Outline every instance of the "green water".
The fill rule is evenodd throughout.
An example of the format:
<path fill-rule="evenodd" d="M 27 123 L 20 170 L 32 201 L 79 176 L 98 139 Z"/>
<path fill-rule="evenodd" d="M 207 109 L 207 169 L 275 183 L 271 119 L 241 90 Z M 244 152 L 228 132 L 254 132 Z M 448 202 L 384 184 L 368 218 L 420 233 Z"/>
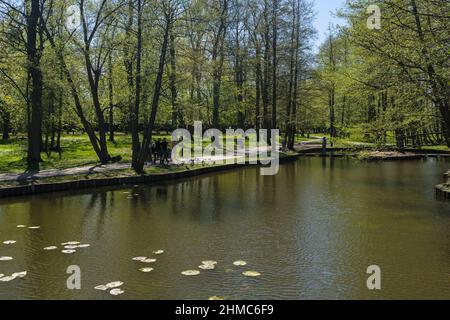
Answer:
<path fill-rule="evenodd" d="M 450 204 L 434 200 L 434 185 L 441 182 L 443 172 L 450 168 L 450 162 L 436 160 L 368 163 L 348 159 L 324 160 L 317 158 L 302 158 L 298 161 L 282 165 L 277 176 L 260 176 L 257 168 L 243 169 L 158 185 L 125 186 L 0 200 L 0 256 L 12 256 L 14 261 L 0 261 L 0 274 L 28 271 L 26 278 L 0 283 L 0 299 L 206 299 L 212 295 L 233 299 L 291 299 L 450 298 Z M 371 291 L 366 288 L 366 267 L 376 264 L 380 266 L 382 274 L 382 290 Z M 68 290 L 66 268 L 75 264 L 81 268 L 81 290 Z M 123 281 L 124 295 L 114 297 L 92 287 L 118 280 Z M 216 269 L 191 277 L 181 275 L 181 271 L 198 268 L 202 260 L 214 260 L 218 262 Z M 61 242 L 78 241 L 92 245 L 73 254 L 61 254 Z M 151 265 L 130 260 L 137 256 L 156 257 L 157 261 Z M 244 277 L 241 273 L 246 270 L 253 270 L 262 273 L 258 278 Z M 249 263 L 244 267 L 235 267 L 232 262 L 243 259 Z M 42 227 L 36 230 L 16 228 L 19 224 Z M 53 245 L 59 246 L 59 250 L 45 252 L 42 248 Z M 154 271 L 145 274 L 138 270 L 143 267 L 153 267 Z M 163 255 L 153 256 L 152 250 L 165 250 Z M 14 245 L 1 244 L 6 240 L 17 240 Z"/>

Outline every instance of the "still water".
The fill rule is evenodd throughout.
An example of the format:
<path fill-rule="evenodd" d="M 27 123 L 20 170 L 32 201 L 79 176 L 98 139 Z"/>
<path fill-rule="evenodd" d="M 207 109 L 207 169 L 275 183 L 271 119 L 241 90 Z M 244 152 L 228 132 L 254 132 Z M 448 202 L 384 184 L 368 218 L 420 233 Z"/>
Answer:
<path fill-rule="evenodd" d="M 0 282 L 0 299 L 206 299 L 212 295 L 232 299 L 351 299 L 450 298 L 450 204 L 434 200 L 434 185 L 442 181 L 442 175 L 450 166 L 450 162 L 432 160 L 368 163 L 345 159 L 325 160 L 314 158 L 302 158 L 296 162 L 283 164 L 277 176 L 260 176 L 258 168 L 250 168 L 157 185 L 125 186 L 0 200 L 0 256 L 12 256 L 14 261 L 0 261 L 0 273 L 9 275 L 15 272 L 28 271 L 27 277 L 9 282 Z M 366 288 L 367 266 L 379 265 L 382 273 L 382 290 L 370 291 Z M 77 264 L 81 270 L 81 290 L 68 290 L 66 268 Z M 103 291 L 94 290 L 95 286 L 118 280 L 123 281 L 124 295 L 114 297 Z M 198 268 L 203 260 L 218 261 L 217 268 L 192 277 L 181 275 L 181 271 Z M 78 241 L 92 245 L 73 254 L 61 254 L 61 242 Z M 130 260 L 137 256 L 155 257 L 157 261 L 150 265 Z M 244 277 L 241 272 L 252 269 L 261 273 L 259 278 Z M 232 264 L 237 260 L 247 260 L 248 266 L 238 268 Z M 143 267 L 153 267 L 154 271 L 145 274 L 138 270 Z M 21 225 L 42 227 L 35 230 L 16 228 Z M 44 251 L 43 247 L 57 245 L 60 250 Z M 165 254 L 154 256 L 151 251 L 162 249 Z M 17 240 L 16 244 L 1 244 L 6 240 Z"/>

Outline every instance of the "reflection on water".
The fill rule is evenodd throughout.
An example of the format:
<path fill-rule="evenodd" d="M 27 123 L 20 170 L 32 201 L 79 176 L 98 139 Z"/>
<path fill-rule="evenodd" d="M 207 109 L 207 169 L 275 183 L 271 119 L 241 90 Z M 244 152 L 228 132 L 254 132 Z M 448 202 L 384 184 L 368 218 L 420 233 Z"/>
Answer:
<path fill-rule="evenodd" d="M 334 159 L 303 158 L 296 162 L 282 165 L 277 176 L 260 176 L 257 168 L 245 169 L 160 185 L 108 188 L 79 192 L 48 194 L 0 201 L 0 256 L 13 256 L 13 261 L 0 261 L 0 273 L 7 274 L 27 270 L 26 278 L 0 284 L 0 298 L 46 299 L 59 298 L 77 299 L 82 298 L 109 299 L 108 293 L 92 289 L 97 285 L 119 280 L 124 282 L 125 294 L 114 299 L 205 299 L 213 295 L 232 299 L 389 298 L 450 298 L 450 204 L 435 201 L 433 186 L 442 181 L 442 173 L 449 168 L 449 162 L 423 161 L 363 163 L 347 159 Z M 382 273 L 382 291 L 373 292 L 366 289 L 366 268 L 372 264 L 380 265 Z M 92 245 L 71 255 L 64 255 L 58 250 L 45 252 L 42 248 L 68 241 L 78 241 Z M 66 268 L 71 265 L 79 265 L 82 272 L 82 290 L 66 290 Z M 143 273 L 138 270 L 149 265 L 130 260 L 138 255 L 152 257 L 152 251 L 160 249 L 165 251 L 152 266 L 155 270 L 150 273 Z M 203 271 L 198 277 L 181 276 L 183 270 L 197 269 L 203 260 L 214 260 L 218 262 L 215 270 Z M 248 278 L 241 275 L 244 270 L 254 270 L 263 274 L 258 278 Z M 42 226 L 40 230 L 18 229 L 18 224 Z M 248 266 L 238 268 L 232 264 L 237 260 L 247 260 Z M 2 245 L 3 240 L 17 240 L 16 245 Z"/>

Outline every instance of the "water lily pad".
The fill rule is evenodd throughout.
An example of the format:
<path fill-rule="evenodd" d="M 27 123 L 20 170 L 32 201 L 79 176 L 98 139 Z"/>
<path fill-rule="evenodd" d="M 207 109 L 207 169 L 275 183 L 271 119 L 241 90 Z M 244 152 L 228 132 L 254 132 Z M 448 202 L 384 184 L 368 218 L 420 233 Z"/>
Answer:
<path fill-rule="evenodd" d="M 8 276 L 0 278 L 0 281 L 3 282 L 8 282 L 13 280 L 17 278 L 13 276 Z"/>
<path fill-rule="evenodd" d="M 5 256 L 0 256 L 0 261 L 9 261 L 13 260 L 13 257 Z"/>
<path fill-rule="evenodd" d="M 246 271 L 241 274 L 248 277 L 259 277 L 261 274 L 259 272 L 253 271 Z"/>
<path fill-rule="evenodd" d="M 196 270 L 188 270 L 181 272 L 182 275 L 189 276 L 195 276 L 200 274 L 200 271 Z"/>
<path fill-rule="evenodd" d="M 28 226 L 24 225 L 17 225 L 17 228 L 25 228 Z"/>
<path fill-rule="evenodd" d="M 126 291 L 121 290 L 123 289 L 115 288 L 117 289 L 112 289 L 110 292 L 111 295 L 115 296 L 123 294 Z"/>
<path fill-rule="evenodd" d="M 97 290 L 106 291 L 108 289 L 110 289 L 105 285 L 99 285 L 93 288 Z"/>
<path fill-rule="evenodd" d="M 141 262 L 146 263 L 153 263 L 157 261 L 157 259 L 153 259 L 149 258 L 147 259 L 141 260 Z"/>
<path fill-rule="evenodd" d="M 225 298 L 218 296 L 212 296 L 207 299 L 209 300 L 213 300 L 211 301 L 216 300 L 225 300 Z"/>
<path fill-rule="evenodd" d="M 49 246 L 44 248 L 43 249 L 43 250 L 50 251 L 51 250 L 55 250 L 59 248 L 56 246 Z"/>
<path fill-rule="evenodd" d="M 26 276 L 27 275 L 27 271 L 22 271 L 24 272 L 19 272 L 12 274 L 13 277 L 22 278 Z"/>
<path fill-rule="evenodd" d="M 107 284 L 106 283 L 106 287 L 111 288 L 116 288 L 122 286 L 124 283 L 120 281 L 114 281 L 116 282 L 111 282 Z"/>
<path fill-rule="evenodd" d="M 66 249 L 68 250 L 62 250 L 61 252 L 65 254 L 71 254 L 76 252 L 76 250 L 72 250 Z"/>
<path fill-rule="evenodd" d="M 141 257 L 136 257 L 132 258 L 132 260 L 137 261 L 142 261 L 147 259 L 147 257 L 139 256 Z"/>
<path fill-rule="evenodd" d="M 143 268 L 139 269 L 140 271 L 146 273 L 150 272 L 154 270 L 153 268 L 147 267 L 148 268 Z"/>
<path fill-rule="evenodd" d="M 246 262 L 242 260 L 238 260 L 238 261 L 233 262 L 233 265 L 238 266 L 243 266 L 247 265 L 247 262 Z"/>
<path fill-rule="evenodd" d="M 205 270 L 213 270 L 215 269 L 215 265 L 211 264 L 202 264 L 204 265 L 200 265 L 199 268 Z"/>
<path fill-rule="evenodd" d="M 3 244 L 7 245 L 14 244 L 18 241 L 12 240 L 6 240 L 8 241 L 4 241 Z"/>
<path fill-rule="evenodd" d="M 164 253 L 164 250 L 156 250 L 158 251 L 153 251 L 153 254 L 159 255 Z"/>
<path fill-rule="evenodd" d="M 42 228 L 39 226 L 31 226 L 27 228 L 33 230 L 34 230 Z"/>

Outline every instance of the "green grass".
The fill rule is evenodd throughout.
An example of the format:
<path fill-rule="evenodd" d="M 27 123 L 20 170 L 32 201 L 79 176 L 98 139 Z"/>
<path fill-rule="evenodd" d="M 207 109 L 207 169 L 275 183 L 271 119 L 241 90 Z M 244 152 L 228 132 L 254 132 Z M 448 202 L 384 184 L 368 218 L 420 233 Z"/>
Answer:
<path fill-rule="evenodd" d="M 61 146 L 63 151 L 60 156 L 57 152 L 52 152 L 49 157 L 45 152 L 41 154 L 43 162 L 39 165 L 41 170 L 50 169 L 61 169 L 98 163 L 98 159 L 87 136 L 78 134 L 76 135 L 65 135 L 61 137 Z M 25 172 L 27 167 L 26 162 L 26 156 L 27 144 L 26 139 L 20 138 L 14 138 L 9 141 L 0 143 L 0 173 L 20 173 Z M 119 155 L 123 158 L 121 162 L 131 162 L 131 138 L 122 134 L 115 137 L 116 143 L 108 142 L 108 150 L 113 157 Z M 154 138 L 169 138 L 169 136 L 163 135 L 155 135 Z"/>

